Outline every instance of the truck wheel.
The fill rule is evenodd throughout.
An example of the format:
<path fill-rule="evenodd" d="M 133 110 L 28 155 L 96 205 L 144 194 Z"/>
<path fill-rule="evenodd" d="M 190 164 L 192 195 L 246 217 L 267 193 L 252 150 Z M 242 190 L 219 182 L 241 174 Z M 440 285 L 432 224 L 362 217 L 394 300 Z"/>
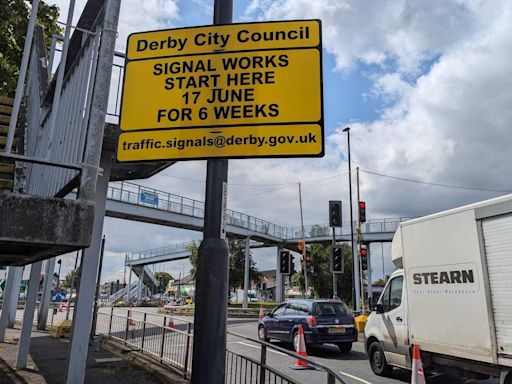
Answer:
<path fill-rule="evenodd" d="M 505 376 L 500 379 L 500 384 L 512 384 L 512 371 L 508 372 L 510 373 L 503 375 Z"/>
<path fill-rule="evenodd" d="M 336 344 L 339 349 L 341 353 L 345 354 L 350 352 L 352 348 L 352 342 L 344 342 L 342 343 L 338 343 Z"/>
<path fill-rule="evenodd" d="M 393 369 L 393 367 L 387 364 L 387 363 L 382 347 L 378 341 L 373 341 L 370 345 L 368 349 L 369 361 L 371 367 L 373 371 L 376 375 L 383 376 L 390 376 Z"/>
<path fill-rule="evenodd" d="M 267 336 L 265 328 L 263 325 L 260 325 L 258 329 L 258 336 L 260 340 L 265 342 L 269 342 L 270 340 Z"/>

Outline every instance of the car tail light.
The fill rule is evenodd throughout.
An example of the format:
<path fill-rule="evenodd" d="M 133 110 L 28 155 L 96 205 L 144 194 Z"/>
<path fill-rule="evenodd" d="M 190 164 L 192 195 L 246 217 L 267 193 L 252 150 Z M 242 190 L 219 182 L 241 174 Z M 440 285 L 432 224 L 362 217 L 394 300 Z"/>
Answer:
<path fill-rule="evenodd" d="M 316 317 L 312 316 L 308 316 L 306 319 L 309 327 L 316 327 L 317 325 L 317 321 Z"/>

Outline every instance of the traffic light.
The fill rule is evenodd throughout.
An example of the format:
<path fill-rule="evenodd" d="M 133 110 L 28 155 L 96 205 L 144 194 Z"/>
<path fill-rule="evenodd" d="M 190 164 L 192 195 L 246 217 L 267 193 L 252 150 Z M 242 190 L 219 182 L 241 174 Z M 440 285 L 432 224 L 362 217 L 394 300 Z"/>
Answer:
<path fill-rule="evenodd" d="M 338 245 L 333 245 L 331 249 L 331 272 L 334 273 L 343 273 L 344 271 L 343 258 L 343 250 L 342 246 Z"/>
<path fill-rule="evenodd" d="M 314 268 L 312 264 L 312 259 L 311 250 L 308 248 L 306 248 L 305 253 L 305 266 L 308 274 L 313 274 L 314 272 Z"/>
<path fill-rule="evenodd" d="M 359 222 L 362 223 L 366 222 L 366 203 L 363 201 L 359 201 L 358 205 L 359 209 Z"/>
<path fill-rule="evenodd" d="M 305 244 L 304 240 L 298 240 L 298 248 L 301 252 L 302 250 L 303 252 Z"/>
<path fill-rule="evenodd" d="M 285 250 L 281 250 L 280 253 L 280 273 L 283 274 L 287 275 L 291 273 L 291 256 L 289 251 Z"/>
<path fill-rule="evenodd" d="M 332 227 L 341 227 L 342 225 L 342 202 L 340 201 L 329 201 L 329 226 Z"/>
<path fill-rule="evenodd" d="M 360 245 L 360 249 L 361 267 L 363 271 L 366 271 L 368 268 L 367 260 L 368 256 L 368 249 L 366 244 L 362 243 Z"/>

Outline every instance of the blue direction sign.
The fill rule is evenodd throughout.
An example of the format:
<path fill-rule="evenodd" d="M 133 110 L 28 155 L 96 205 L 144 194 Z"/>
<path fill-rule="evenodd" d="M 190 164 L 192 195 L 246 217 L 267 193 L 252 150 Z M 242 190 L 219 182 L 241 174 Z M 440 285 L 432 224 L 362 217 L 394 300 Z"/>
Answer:
<path fill-rule="evenodd" d="M 158 196 L 156 193 L 149 191 L 142 191 L 140 197 L 140 201 L 143 203 L 150 204 L 156 206 L 158 205 Z"/>

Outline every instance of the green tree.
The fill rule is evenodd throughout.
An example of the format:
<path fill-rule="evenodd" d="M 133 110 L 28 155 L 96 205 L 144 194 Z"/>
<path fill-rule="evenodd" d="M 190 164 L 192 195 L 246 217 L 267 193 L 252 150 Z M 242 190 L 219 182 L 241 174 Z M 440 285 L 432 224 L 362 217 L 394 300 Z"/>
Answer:
<path fill-rule="evenodd" d="M 229 239 L 229 246 L 230 253 L 229 262 L 229 288 L 235 292 L 238 287 L 243 287 L 245 266 L 245 240 L 237 240 Z M 249 254 L 249 280 L 259 284 L 261 278 L 261 274 L 256 267 L 256 265 L 252 257 L 252 253 Z"/>
<path fill-rule="evenodd" d="M 197 269 L 196 269 L 198 257 L 198 251 L 200 243 L 199 241 L 193 241 L 187 248 L 187 249 L 190 253 L 191 254 L 189 260 L 191 264 L 190 274 L 191 274 L 194 280 L 195 280 L 196 276 L 196 273 Z"/>
<path fill-rule="evenodd" d="M 170 280 L 173 280 L 172 275 L 167 272 L 156 272 L 154 275 L 157 280 L 159 283 L 159 291 L 162 292 L 165 290 Z"/>
<path fill-rule="evenodd" d="M 75 289 L 78 285 L 80 271 L 80 267 L 77 268 L 67 273 L 62 284 L 63 288 L 71 288 L 72 284 Z"/>
<path fill-rule="evenodd" d="M 16 89 L 17 81 L 26 35 L 30 10 L 29 2 L 24 0 L 0 0 L 0 95 L 13 97 Z M 37 24 L 43 28 L 45 37 L 45 45 L 49 48 L 52 34 L 60 34 L 62 29 L 56 24 L 59 14 L 59 8 L 54 5 L 51 6 L 41 1 L 39 5 L 38 12 Z"/>
<path fill-rule="evenodd" d="M 235 291 L 239 287 L 243 286 L 245 265 L 245 241 L 241 240 L 229 239 L 229 285 L 229 289 Z M 199 242 L 193 242 L 188 249 L 191 253 L 190 262 L 192 266 L 190 272 L 195 280 L 198 255 Z M 249 274 L 250 280 L 254 282 L 259 283 L 261 279 L 261 274 L 258 270 L 251 254 L 250 255 L 249 263 L 250 261 Z"/>
<path fill-rule="evenodd" d="M 373 285 L 378 286 L 384 287 L 385 285 L 385 281 L 383 279 L 379 279 L 375 281 L 374 280 Z"/>
<path fill-rule="evenodd" d="M 315 298 L 328 298 L 332 297 L 333 281 L 332 274 L 330 270 L 331 246 L 326 244 L 310 244 L 312 260 L 312 265 L 314 269 L 314 274 L 308 274 L 308 284 L 312 289 Z M 344 272 L 341 274 L 336 274 L 337 280 L 337 286 L 338 296 L 347 304 L 351 304 L 352 288 L 352 279 L 351 275 L 352 267 L 352 260 L 351 249 L 347 244 L 343 244 L 344 266 Z M 304 291 L 304 275 L 300 272 L 294 276 L 294 281 Z"/>

